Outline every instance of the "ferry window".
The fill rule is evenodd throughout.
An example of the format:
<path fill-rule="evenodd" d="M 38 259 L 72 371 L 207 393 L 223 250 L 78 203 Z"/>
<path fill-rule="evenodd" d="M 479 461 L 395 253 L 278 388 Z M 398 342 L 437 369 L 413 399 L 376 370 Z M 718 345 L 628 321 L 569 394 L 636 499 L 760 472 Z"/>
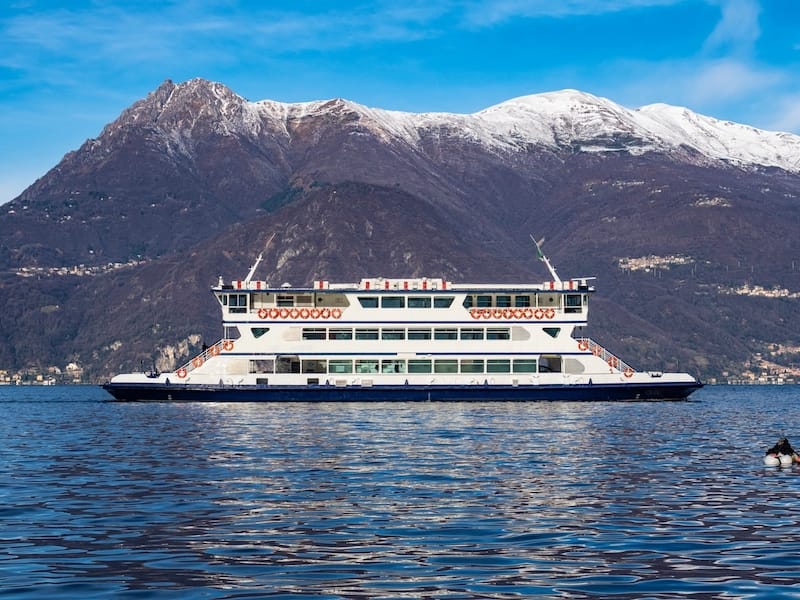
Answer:
<path fill-rule="evenodd" d="M 536 359 L 515 359 L 513 362 L 513 373 L 533 373 L 537 372 L 537 363 Z"/>
<path fill-rule="evenodd" d="M 510 330 L 507 328 L 487 328 L 486 339 L 493 340 L 510 340 Z"/>
<path fill-rule="evenodd" d="M 369 296 L 367 297 L 358 297 L 358 301 L 363 308 L 378 308 L 378 296 Z"/>
<path fill-rule="evenodd" d="M 460 331 L 460 340 L 484 340 L 484 330 L 481 328 L 462 328 Z"/>
<path fill-rule="evenodd" d="M 249 373 L 253 373 L 257 374 L 264 373 L 274 373 L 274 361 L 269 359 L 260 359 L 258 360 L 249 360 Z"/>
<path fill-rule="evenodd" d="M 431 297 L 408 297 L 408 308 L 431 308 Z"/>
<path fill-rule="evenodd" d="M 353 360 L 336 360 L 328 360 L 328 369 L 329 373 L 336 374 L 353 373 Z"/>
<path fill-rule="evenodd" d="M 484 361 L 481 359 L 462 359 L 461 362 L 461 373 L 484 373 Z"/>
<path fill-rule="evenodd" d="M 383 328 L 381 331 L 381 339 L 386 340 L 400 340 L 405 339 L 405 330 L 401 328 Z"/>
<path fill-rule="evenodd" d="M 581 294 L 566 294 L 565 297 L 565 312 L 570 313 L 576 313 L 581 312 L 582 296 Z"/>
<path fill-rule="evenodd" d="M 352 329 L 348 328 L 331 328 L 328 333 L 328 339 L 333 340 L 349 340 L 353 339 L 353 333 Z"/>
<path fill-rule="evenodd" d="M 290 295 L 277 295 L 277 306 L 282 307 L 290 307 L 294 306 L 294 296 Z"/>
<path fill-rule="evenodd" d="M 469 295 L 467 295 L 464 300 L 463 303 L 463 307 L 468 308 L 470 308 L 474 306 L 474 300 L 473 296 Z"/>
<path fill-rule="evenodd" d="M 507 295 L 498 295 L 496 298 L 496 307 L 511 307 L 511 296 Z"/>
<path fill-rule="evenodd" d="M 382 361 L 382 373 L 405 373 L 405 360 L 399 359 L 388 359 Z"/>
<path fill-rule="evenodd" d="M 458 373 L 458 364 L 457 360 L 445 359 L 440 359 L 434 361 L 434 373 Z"/>
<path fill-rule="evenodd" d="M 522 308 L 529 307 L 531 306 L 531 297 L 528 295 L 517 295 L 514 299 L 514 306 Z"/>
<path fill-rule="evenodd" d="M 560 304 L 560 294 L 539 294 L 538 297 L 539 306 L 546 307 L 554 307 Z"/>
<path fill-rule="evenodd" d="M 487 373 L 510 373 L 510 360 L 506 359 L 488 359 L 486 367 Z"/>
<path fill-rule="evenodd" d="M 489 295 L 477 295 L 477 307 L 492 307 L 492 297 Z"/>
<path fill-rule="evenodd" d="M 435 328 L 434 331 L 434 339 L 441 340 L 452 340 L 457 339 L 457 330 L 448 328 Z"/>
<path fill-rule="evenodd" d="M 246 312 L 247 308 L 247 294 L 230 294 L 228 304 L 230 313 L 242 313 Z"/>
<path fill-rule="evenodd" d="M 235 326 L 224 326 L 224 339 L 229 340 L 238 340 L 241 336 L 239 329 Z"/>
<path fill-rule="evenodd" d="M 303 328 L 302 333 L 302 340 L 324 340 L 326 336 L 326 330 L 323 328 Z"/>
<path fill-rule="evenodd" d="M 310 295 L 296 295 L 296 302 L 297 306 L 313 306 L 313 297 Z"/>
<path fill-rule="evenodd" d="M 266 327 L 254 327 L 250 329 L 252 333 L 254 338 L 259 338 L 261 337 L 268 332 L 270 328 Z"/>
<path fill-rule="evenodd" d="M 419 328 L 415 329 L 409 328 L 407 335 L 409 340 L 431 340 L 431 329 L 421 329 Z"/>
<path fill-rule="evenodd" d="M 378 360 L 368 359 L 364 359 L 362 360 L 355 360 L 355 373 L 378 373 Z"/>
<path fill-rule="evenodd" d="M 408 359 L 408 373 L 432 373 L 432 367 L 431 360 L 421 359 Z"/>
<path fill-rule="evenodd" d="M 452 304 L 454 297 L 434 297 L 434 308 L 449 308 Z"/>
<path fill-rule="evenodd" d="M 302 373 L 327 373 L 327 367 L 326 362 L 328 361 L 322 360 L 313 359 L 311 360 L 302 360 Z"/>
<path fill-rule="evenodd" d="M 379 337 L 378 333 L 378 329 L 363 329 L 357 328 L 355 331 L 355 340 L 377 340 Z"/>
<path fill-rule="evenodd" d="M 405 296 L 383 296 L 381 299 L 381 308 L 404 308 L 405 304 Z"/>
<path fill-rule="evenodd" d="M 559 334 L 561 329 L 559 328 L 545 327 L 544 326 L 543 331 L 553 338 L 556 338 Z"/>

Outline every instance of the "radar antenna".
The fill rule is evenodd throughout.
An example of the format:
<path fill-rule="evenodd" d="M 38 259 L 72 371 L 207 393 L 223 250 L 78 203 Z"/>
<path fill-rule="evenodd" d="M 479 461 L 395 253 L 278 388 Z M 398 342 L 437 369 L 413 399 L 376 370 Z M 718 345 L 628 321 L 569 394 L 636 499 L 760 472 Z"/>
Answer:
<path fill-rule="evenodd" d="M 537 241 L 531 233 L 530 237 L 534 244 L 537 252 L 537 256 L 540 260 L 544 262 L 553 280 L 557 283 L 561 283 L 561 280 L 558 276 L 555 269 L 551 264 L 549 260 L 546 256 L 542 251 L 541 247 L 543 244 L 545 239 L 544 237 Z"/>

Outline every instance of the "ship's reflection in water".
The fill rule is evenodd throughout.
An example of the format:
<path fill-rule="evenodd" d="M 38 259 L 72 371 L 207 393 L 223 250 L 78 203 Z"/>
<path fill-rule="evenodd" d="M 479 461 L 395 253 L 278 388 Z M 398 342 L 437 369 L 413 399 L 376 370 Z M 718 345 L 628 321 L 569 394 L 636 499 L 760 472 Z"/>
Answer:
<path fill-rule="evenodd" d="M 781 389 L 706 388 L 690 403 L 418 404 L 225 404 L 107 404 L 95 402 L 0 402 L 5 462 L 2 473 L 3 507 L 0 517 L 0 583 L 8 597 L 365 598 L 797 597 L 800 593 L 800 511 L 795 509 L 800 470 L 763 468 L 760 453 L 780 432 L 783 416 L 773 407 Z"/>

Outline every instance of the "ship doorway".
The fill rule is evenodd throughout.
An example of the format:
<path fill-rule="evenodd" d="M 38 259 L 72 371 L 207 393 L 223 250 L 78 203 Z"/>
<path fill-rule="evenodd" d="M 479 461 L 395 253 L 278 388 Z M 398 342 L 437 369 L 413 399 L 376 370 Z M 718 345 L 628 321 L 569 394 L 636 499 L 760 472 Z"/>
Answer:
<path fill-rule="evenodd" d="M 275 370 L 276 373 L 301 373 L 301 363 L 299 357 L 296 355 L 280 355 L 276 357 Z"/>
<path fill-rule="evenodd" d="M 541 373 L 558 373 L 562 372 L 562 359 L 560 355 L 542 355 L 539 360 L 539 366 L 538 371 Z"/>

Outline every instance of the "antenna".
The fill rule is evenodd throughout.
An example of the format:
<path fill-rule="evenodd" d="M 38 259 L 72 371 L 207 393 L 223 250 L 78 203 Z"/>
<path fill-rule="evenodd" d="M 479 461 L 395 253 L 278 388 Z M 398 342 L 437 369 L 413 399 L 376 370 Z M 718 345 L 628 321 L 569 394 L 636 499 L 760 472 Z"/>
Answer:
<path fill-rule="evenodd" d="M 263 255 L 263 250 L 258 256 L 255 262 L 251 268 L 249 272 L 244 281 L 247 285 L 251 280 L 254 275 L 256 270 L 262 259 Z M 271 243 L 276 234 L 275 231 L 267 241 L 264 248 L 264 251 L 268 250 Z"/>
<path fill-rule="evenodd" d="M 531 233 L 530 237 L 534 244 L 537 252 L 537 256 L 540 260 L 544 262 L 553 280 L 557 283 L 561 283 L 561 279 L 557 275 L 556 271 L 542 251 L 541 247 L 543 244 L 545 239 L 544 237 L 537 241 Z"/>

